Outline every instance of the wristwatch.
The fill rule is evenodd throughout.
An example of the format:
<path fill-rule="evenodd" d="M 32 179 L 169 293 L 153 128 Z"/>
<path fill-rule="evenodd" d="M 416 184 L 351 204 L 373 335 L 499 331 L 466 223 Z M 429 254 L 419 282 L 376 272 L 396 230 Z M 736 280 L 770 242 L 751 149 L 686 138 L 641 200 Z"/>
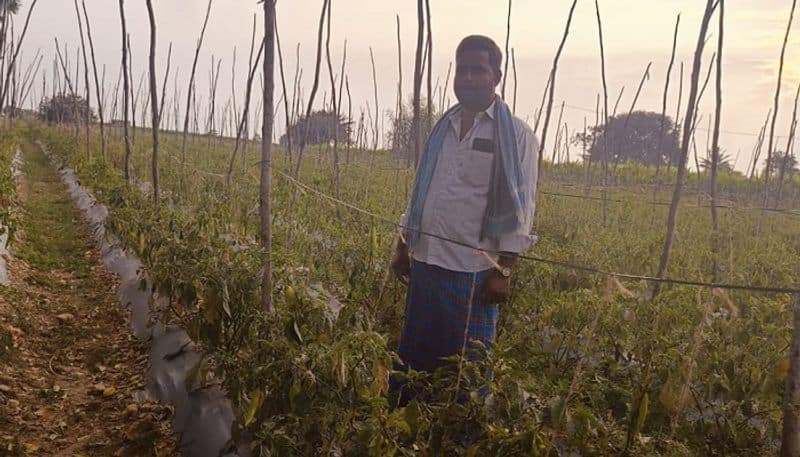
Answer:
<path fill-rule="evenodd" d="M 507 267 L 501 267 L 503 268 L 498 268 L 497 271 L 505 278 L 509 278 L 511 275 L 511 269 Z"/>

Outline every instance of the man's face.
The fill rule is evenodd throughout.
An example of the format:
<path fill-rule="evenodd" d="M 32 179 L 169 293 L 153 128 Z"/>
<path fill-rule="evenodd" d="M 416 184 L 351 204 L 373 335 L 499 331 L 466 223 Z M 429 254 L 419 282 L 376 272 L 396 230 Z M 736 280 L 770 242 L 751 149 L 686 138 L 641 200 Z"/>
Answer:
<path fill-rule="evenodd" d="M 489 52 L 481 50 L 466 50 L 457 56 L 456 69 L 454 80 L 454 90 L 459 102 L 469 108 L 476 109 L 481 109 L 490 104 L 496 88 L 500 81 L 500 73 L 495 71 L 490 63 Z"/>

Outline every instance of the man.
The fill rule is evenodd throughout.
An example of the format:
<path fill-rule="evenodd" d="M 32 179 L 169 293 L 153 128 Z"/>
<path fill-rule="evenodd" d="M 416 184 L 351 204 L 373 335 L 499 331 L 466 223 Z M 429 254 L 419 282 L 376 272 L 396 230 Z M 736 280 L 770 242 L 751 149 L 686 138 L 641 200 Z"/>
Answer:
<path fill-rule="evenodd" d="M 514 116 L 495 90 L 501 79 L 502 53 L 493 40 L 483 36 L 468 36 L 457 47 L 454 88 L 459 104 L 449 110 L 432 130 L 419 163 L 412 198 L 401 222 L 406 228 L 398 241 L 392 267 L 399 279 L 409 284 L 404 328 L 398 352 L 406 369 L 431 372 L 446 363 L 443 358 L 469 351 L 469 342 L 476 340 L 489 347 L 495 339 L 499 304 L 509 299 L 510 277 L 518 254 L 529 248 L 536 238 L 530 235 L 535 207 L 538 145 L 531 128 Z"/>

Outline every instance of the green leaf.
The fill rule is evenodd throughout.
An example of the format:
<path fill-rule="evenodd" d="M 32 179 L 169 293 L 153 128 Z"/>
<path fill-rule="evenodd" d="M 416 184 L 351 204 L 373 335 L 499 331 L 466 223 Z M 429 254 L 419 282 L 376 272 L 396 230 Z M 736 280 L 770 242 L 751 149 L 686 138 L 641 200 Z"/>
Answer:
<path fill-rule="evenodd" d="M 416 400 L 412 400 L 404 409 L 404 419 L 409 425 L 412 431 L 416 432 L 418 428 L 419 424 L 419 419 L 421 415 L 420 407 Z"/>
<path fill-rule="evenodd" d="M 636 425 L 636 430 L 639 431 L 643 429 L 648 414 L 649 404 L 649 397 L 648 393 L 645 393 L 639 406 L 638 415 Z"/>
<path fill-rule="evenodd" d="M 244 424 L 245 427 L 249 427 L 253 422 L 263 403 L 264 398 L 261 389 L 257 389 L 253 392 L 251 401 L 245 417 Z"/>
<path fill-rule="evenodd" d="M 302 392 L 302 388 L 299 382 L 295 381 L 292 385 L 290 389 L 289 396 L 290 405 L 293 410 L 295 407 L 295 401 Z"/>

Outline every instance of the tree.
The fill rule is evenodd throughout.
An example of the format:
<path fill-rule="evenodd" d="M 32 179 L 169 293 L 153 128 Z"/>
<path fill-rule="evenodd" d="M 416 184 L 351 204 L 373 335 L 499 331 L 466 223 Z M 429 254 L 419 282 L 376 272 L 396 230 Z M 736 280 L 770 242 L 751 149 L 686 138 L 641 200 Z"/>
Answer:
<path fill-rule="evenodd" d="M 602 161 L 607 159 L 610 163 L 633 162 L 649 165 L 656 165 L 667 161 L 673 165 L 678 164 L 680 153 L 678 138 L 679 133 L 678 128 L 669 116 L 663 116 L 659 113 L 642 111 L 635 111 L 629 115 L 623 114 L 615 116 L 609 119 L 608 126 L 603 125 L 591 128 L 586 134 L 580 133 L 573 138 L 573 143 L 587 146 L 588 156 L 583 159 Z M 660 142 L 662 133 L 664 139 Z M 606 148 L 610 151 L 606 155 Z"/>
<path fill-rule="evenodd" d="M 0 26 L 4 26 L 6 22 L 6 17 L 10 14 L 17 14 L 22 6 L 22 2 L 19 0 L 0 0 Z"/>
<path fill-rule="evenodd" d="M 47 122 L 70 123 L 81 122 L 88 118 L 92 121 L 96 120 L 96 116 L 84 98 L 76 95 L 66 94 L 60 94 L 42 101 L 39 107 L 39 118 Z"/>
<path fill-rule="evenodd" d="M 5 59 L 5 48 L 8 37 L 8 29 L 6 26 L 9 15 L 16 15 L 21 7 L 21 0 L 0 0 L 0 58 Z"/>
<path fill-rule="evenodd" d="M 7 16 L 7 14 L 17 14 L 21 6 L 21 0 L 0 0 L 0 23 L 4 24 Z"/>
<path fill-rule="evenodd" d="M 402 105 L 400 113 L 390 113 L 390 129 L 389 133 L 392 143 L 392 149 L 394 153 L 400 157 L 412 157 L 415 152 L 415 136 L 413 112 L 413 105 Z M 422 105 L 420 109 L 420 114 L 423 118 L 420 126 L 423 139 L 428 137 L 432 128 L 441 116 L 441 113 L 437 113 L 434 109 L 428 110 L 426 105 Z M 427 117 L 430 112 L 430 118 Z"/>
<path fill-rule="evenodd" d="M 341 142 L 347 141 L 351 135 L 351 125 L 341 116 L 338 117 L 338 129 L 336 121 L 337 117 L 333 111 L 320 110 L 312 113 L 310 118 L 302 117 L 289 127 L 289 133 L 293 144 L 329 144 L 338 136 L 338 141 Z M 288 138 L 286 133 L 280 137 L 280 145 L 286 145 Z"/>
<path fill-rule="evenodd" d="M 731 162 L 731 157 L 728 155 L 721 152 L 720 153 L 717 166 L 719 172 L 724 173 L 730 174 L 734 174 L 739 173 L 735 171 Z M 712 160 L 706 156 L 700 163 L 700 167 L 705 171 L 710 171 L 712 167 Z"/>
<path fill-rule="evenodd" d="M 791 154 L 787 154 L 782 151 L 774 151 L 771 158 L 768 159 L 765 165 L 765 168 L 770 175 L 777 174 L 783 166 L 784 173 L 792 174 L 800 172 L 800 168 L 798 168 L 798 160 Z"/>
<path fill-rule="evenodd" d="M 0 56 L 5 68 L 5 74 L 2 79 L 2 89 L 0 92 L 0 109 L 5 105 L 5 101 L 8 95 L 11 77 L 16 67 L 16 63 L 30 23 L 31 17 L 38 0 L 32 0 L 28 9 L 22 30 L 18 37 L 14 40 L 8 50 L 11 54 L 10 61 L 6 52 L 6 41 L 8 37 L 8 28 L 6 24 L 7 15 L 19 9 L 20 2 L 16 1 L 0 0 L 1 4 L 5 8 L 2 12 L 3 20 L 0 26 Z M 16 7 L 16 10 L 11 9 Z"/>

